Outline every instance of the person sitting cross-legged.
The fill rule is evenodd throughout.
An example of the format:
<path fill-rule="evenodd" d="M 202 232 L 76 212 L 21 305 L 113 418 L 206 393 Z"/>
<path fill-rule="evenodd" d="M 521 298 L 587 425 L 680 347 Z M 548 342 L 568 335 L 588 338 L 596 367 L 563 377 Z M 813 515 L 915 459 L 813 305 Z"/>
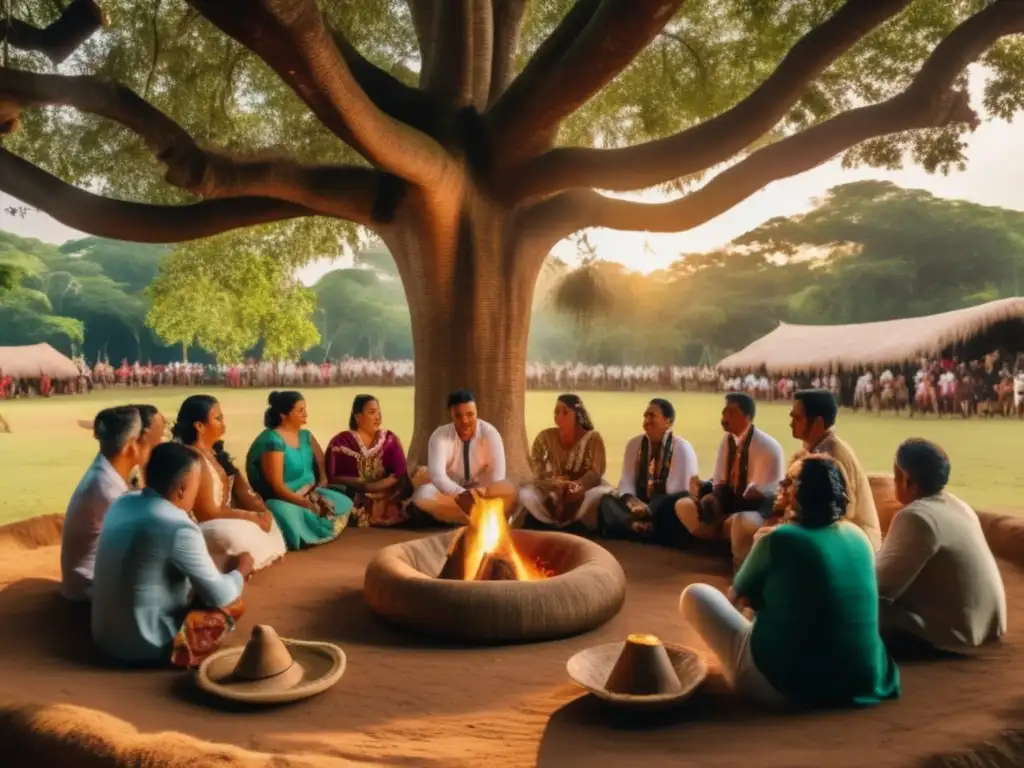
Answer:
<path fill-rule="evenodd" d="M 747 393 L 731 392 L 726 394 L 721 423 L 726 433 L 719 448 L 712 480 L 701 483 L 698 477 L 690 478 L 689 494 L 675 503 L 675 511 L 679 520 L 693 536 L 704 540 L 726 538 L 730 539 L 734 563 L 738 566 L 746 557 L 753 543 L 753 534 L 772 516 L 777 488 L 786 471 L 786 464 L 782 447 L 776 440 L 754 425 L 757 404 Z"/>
<path fill-rule="evenodd" d="M 758 541 L 737 574 L 727 599 L 718 589 L 705 584 L 691 584 L 680 596 L 680 610 L 721 662 L 727 682 L 739 694 L 767 704 L 809 707 L 866 706 L 900 695 L 900 673 L 880 638 L 873 551 L 865 533 L 845 520 L 847 500 L 844 477 L 835 461 L 828 456 L 810 455 L 794 463 L 780 486 L 778 502 L 788 520 Z M 748 607 L 757 613 L 751 622 L 740 611 Z"/>
<path fill-rule="evenodd" d="M 374 395 L 360 394 L 354 397 L 349 419 L 348 430 L 335 435 L 328 444 L 326 451 L 326 469 L 329 485 L 341 491 L 353 500 L 352 514 L 359 527 L 378 526 L 388 527 L 403 524 L 408 518 L 407 502 L 412 492 L 405 453 L 399 437 L 389 430 L 382 428 L 382 412 L 380 403 Z"/>
<path fill-rule="evenodd" d="M 225 417 L 218 401 L 210 395 L 198 394 L 189 396 L 181 404 L 172 432 L 177 441 L 195 450 L 200 457 L 201 474 L 200 489 L 191 513 L 204 535 L 210 553 L 218 563 L 226 562 L 241 552 L 247 552 L 255 558 L 254 570 L 259 571 L 283 557 L 287 549 L 281 530 L 262 499 L 249 485 L 244 475 L 234 464 L 224 447 L 223 438 L 226 431 Z"/>
<path fill-rule="evenodd" d="M 825 389 L 811 389 L 796 391 L 790 413 L 790 424 L 793 437 L 802 441 L 803 449 L 798 456 L 810 454 L 823 454 L 833 457 L 843 472 L 849 498 L 847 520 L 864 530 L 876 553 L 881 546 L 882 538 L 880 523 L 869 480 L 852 448 L 836 435 L 834 428 L 838 413 L 838 405 L 833 393 Z"/>
<path fill-rule="evenodd" d="M 688 494 L 687 481 L 699 472 L 697 456 L 691 444 L 674 431 L 676 413 L 671 401 L 655 397 L 648 404 L 643 414 L 643 433 L 631 439 L 626 445 L 619 485 L 601 498 L 598 513 L 599 532 L 604 536 L 646 541 L 669 546 L 683 546 L 690 541 L 689 535 L 681 525 L 674 511 L 675 502 Z"/>
<path fill-rule="evenodd" d="M 461 525 L 469 523 L 469 514 L 477 498 L 501 498 L 507 515 L 513 511 L 518 490 L 506 478 L 506 459 L 502 437 L 495 427 L 478 417 L 475 397 L 468 390 L 458 390 L 449 395 L 448 404 L 451 422 L 435 430 L 428 443 L 428 466 L 429 482 L 419 485 L 410 502 L 419 510 L 440 523 Z"/>
<path fill-rule="evenodd" d="M 960 654 L 999 640 L 1007 630 L 1007 608 L 1004 584 L 976 513 L 964 502 L 945 490 L 950 474 L 950 462 L 945 452 L 932 442 L 917 438 L 904 441 L 897 450 L 894 469 L 896 495 L 903 508 L 895 515 L 877 559 L 876 569 L 880 599 L 880 613 L 883 635 L 895 645 L 923 645 Z"/>
<path fill-rule="evenodd" d="M 531 451 L 531 463 L 534 476 L 531 483 L 520 489 L 519 500 L 527 516 L 525 520 L 526 527 L 586 530 L 594 530 L 598 527 L 597 514 L 601 498 L 613 488 L 602 479 L 606 466 L 606 450 L 602 437 L 596 429 L 581 398 L 574 394 L 560 394 L 556 400 L 554 413 L 555 427 L 546 429 L 537 435 Z"/>
<path fill-rule="evenodd" d="M 306 426 L 308 419 L 307 403 L 298 391 L 276 391 L 270 393 L 264 417 L 264 430 L 252 443 L 246 457 L 246 473 L 252 489 L 261 497 L 273 516 L 289 549 L 293 550 L 324 544 L 337 538 L 349 523 L 353 501 L 342 493 L 327 486 L 326 459 L 319 443 Z"/>
<path fill-rule="evenodd" d="M 221 574 L 210 556 L 201 530 L 189 515 L 199 491 L 201 476 L 200 456 L 194 449 L 173 442 L 155 446 L 145 472 L 146 490 L 120 497 L 111 507 L 104 520 L 97 548 L 91 612 L 92 637 L 98 648 L 114 660 L 128 665 L 169 663 L 192 668 L 217 647 L 244 611 L 239 597 L 254 565 L 249 553 L 238 554 L 231 572 Z"/>
<path fill-rule="evenodd" d="M 76 602 L 87 602 L 91 596 L 97 544 L 103 521 L 114 501 L 130 491 L 129 480 L 149 452 L 143 437 L 141 416 L 134 406 L 120 406 L 102 410 L 96 415 L 93 426 L 93 433 L 99 444 L 99 452 L 79 483 L 70 500 L 65 514 L 60 554 L 61 566 L 61 593 L 64 598 Z"/>

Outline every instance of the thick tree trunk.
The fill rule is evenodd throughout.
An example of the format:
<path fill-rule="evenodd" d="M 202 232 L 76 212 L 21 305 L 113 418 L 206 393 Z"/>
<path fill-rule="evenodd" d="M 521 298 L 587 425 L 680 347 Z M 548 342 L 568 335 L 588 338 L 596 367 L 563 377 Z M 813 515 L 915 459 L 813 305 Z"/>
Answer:
<path fill-rule="evenodd" d="M 427 444 L 434 429 L 451 420 L 445 402 L 451 390 L 469 388 L 476 397 L 480 418 L 496 426 L 504 439 L 509 478 L 524 480 L 528 472 L 528 438 L 524 423 L 526 356 L 534 286 L 537 277 L 534 260 L 522 257 L 512 214 L 484 197 L 466 194 L 452 238 L 436 237 L 436 220 L 423 219 L 412 210 L 404 211 L 385 239 L 399 266 L 410 309 L 416 374 L 414 435 L 408 449 L 410 462 L 425 464 Z"/>

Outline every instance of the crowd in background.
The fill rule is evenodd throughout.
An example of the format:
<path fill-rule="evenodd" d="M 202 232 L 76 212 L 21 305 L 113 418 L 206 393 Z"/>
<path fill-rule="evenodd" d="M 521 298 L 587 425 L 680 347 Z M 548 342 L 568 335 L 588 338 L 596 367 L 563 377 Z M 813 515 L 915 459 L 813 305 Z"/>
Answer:
<path fill-rule="evenodd" d="M 794 392 L 807 387 L 830 389 L 844 407 L 875 412 L 907 413 L 911 416 L 936 415 L 1024 417 L 1024 359 L 995 352 L 980 359 L 967 361 L 956 358 L 923 359 L 916 363 L 870 369 L 806 372 L 775 376 L 763 371 L 724 371 L 712 366 L 645 366 L 572 363 L 528 363 L 526 369 L 527 387 L 534 390 L 745 392 L 760 401 L 791 400 Z M 117 367 L 103 360 L 90 365 L 82 357 L 75 360 L 81 374 L 74 380 L 55 381 L 46 375 L 36 379 L 16 379 L 0 372 L 0 399 L 24 396 L 82 393 L 96 388 L 165 386 L 250 388 L 340 386 L 413 386 L 416 374 L 412 360 L 374 360 L 347 357 L 340 360 L 283 362 L 249 360 L 236 365 L 175 362 L 167 365 L 124 361 Z"/>

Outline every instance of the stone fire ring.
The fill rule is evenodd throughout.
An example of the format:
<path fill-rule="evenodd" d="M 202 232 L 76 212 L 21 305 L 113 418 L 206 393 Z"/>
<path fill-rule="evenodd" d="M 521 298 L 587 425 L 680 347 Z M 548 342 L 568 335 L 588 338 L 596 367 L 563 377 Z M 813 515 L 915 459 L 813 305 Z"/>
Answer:
<path fill-rule="evenodd" d="M 382 548 L 365 569 L 364 597 L 373 612 L 392 623 L 425 636 L 470 643 L 496 644 L 550 640 L 579 634 L 599 627 L 619 613 L 625 601 L 625 574 L 615 557 L 597 543 L 565 533 L 513 530 L 511 535 L 520 554 L 529 561 L 539 558 L 558 574 L 539 581 L 456 581 L 436 579 L 458 530 Z"/>

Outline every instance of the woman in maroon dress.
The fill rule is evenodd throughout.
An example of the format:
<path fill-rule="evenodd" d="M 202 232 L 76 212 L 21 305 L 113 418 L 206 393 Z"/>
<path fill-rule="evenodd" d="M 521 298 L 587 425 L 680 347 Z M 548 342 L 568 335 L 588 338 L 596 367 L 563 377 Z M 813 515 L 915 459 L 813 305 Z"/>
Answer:
<path fill-rule="evenodd" d="M 379 402 L 374 396 L 362 394 L 354 397 L 348 429 L 332 438 L 326 450 L 328 483 L 353 499 L 352 515 L 359 527 L 376 526 L 395 526 L 408 520 L 407 503 L 412 491 L 402 444 L 394 433 L 381 428 L 382 416 Z"/>

